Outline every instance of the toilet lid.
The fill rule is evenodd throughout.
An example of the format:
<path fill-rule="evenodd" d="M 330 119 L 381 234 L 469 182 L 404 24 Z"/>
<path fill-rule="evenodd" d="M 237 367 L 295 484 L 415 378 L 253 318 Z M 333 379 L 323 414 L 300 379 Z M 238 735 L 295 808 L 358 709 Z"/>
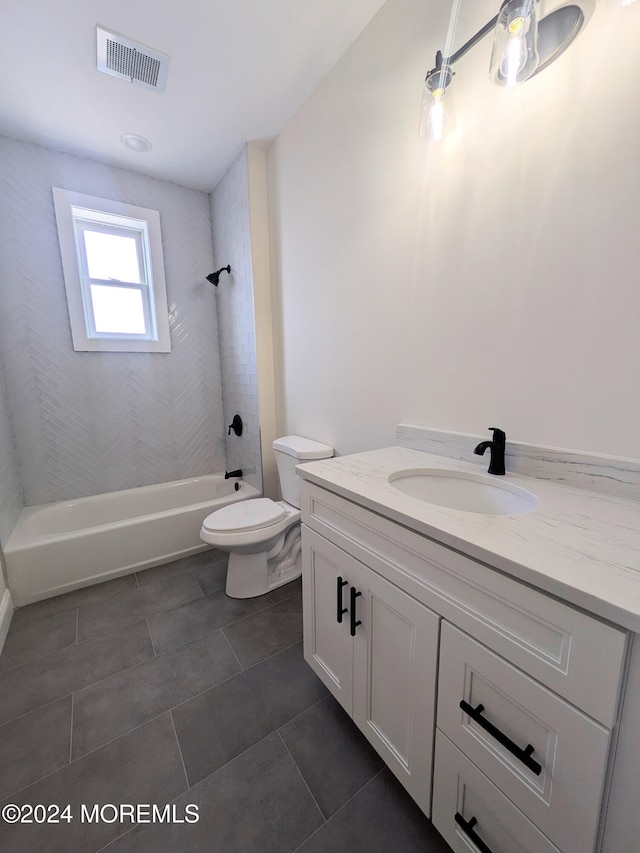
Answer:
<path fill-rule="evenodd" d="M 274 523 L 285 517 L 286 513 L 281 505 L 268 498 L 256 498 L 231 504 L 212 513 L 203 521 L 203 527 L 210 532 L 243 532 L 258 529 Z"/>

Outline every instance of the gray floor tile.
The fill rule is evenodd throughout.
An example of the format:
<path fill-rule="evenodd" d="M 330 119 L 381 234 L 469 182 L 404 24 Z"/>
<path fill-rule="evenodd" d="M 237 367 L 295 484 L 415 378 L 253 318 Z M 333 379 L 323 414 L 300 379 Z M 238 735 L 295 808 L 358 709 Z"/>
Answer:
<path fill-rule="evenodd" d="M 302 601 L 301 592 L 249 617 L 225 628 L 224 632 L 239 660 L 244 667 L 249 667 L 302 640 Z"/>
<path fill-rule="evenodd" d="M 17 609 L 14 614 L 12 624 L 21 624 L 38 620 L 44 617 L 96 601 L 100 601 L 115 595 L 137 588 L 135 576 L 131 574 L 98 584 L 80 589 L 31 604 Z"/>
<path fill-rule="evenodd" d="M 74 705 L 73 755 L 74 759 L 100 746 L 239 672 L 241 668 L 222 633 L 217 631 L 207 636 L 106 679 L 75 694 Z"/>
<path fill-rule="evenodd" d="M 128 830 L 131 823 L 91 823 L 81 820 L 81 805 L 106 804 L 168 804 L 186 790 L 186 782 L 170 714 L 166 714 L 54 773 L 11 797 L 11 801 L 19 805 L 26 803 L 64 806 L 69 803 L 74 820 L 57 824 L 3 825 L 2 853 L 92 853 Z"/>
<path fill-rule="evenodd" d="M 276 655 L 185 703 L 172 712 L 190 784 L 193 785 L 317 702 L 327 694 L 326 689 L 303 660 L 301 643 Z"/>
<path fill-rule="evenodd" d="M 273 602 L 277 603 L 294 595 L 301 593 L 302 589 L 302 580 L 300 576 L 299 578 L 275 589 L 268 593 Z"/>
<path fill-rule="evenodd" d="M 134 624 L 86 642 L 68 647 L 0 674 L 0 724 L 4 723 L 115 673 L 153 657 L 153 650 L 145 620 L 141 620 Z"/>
<path fill-rule="evenodd" d="M 0 671 L 9 669 L 28 661 L 73 644 L 76 640 L 77 609 L 72 609 L 35 621 L 16 624 L 12 623 L 0 656 Z"/>
<path fill-rule="evenodd" d="M 202 593 L 194 578 L 189 574 L 157 581 L 141 588 L 105 600 L 79 607 L 78 624 L 78 637 L 79 641 L 101 634 L 159 611 L 165 611 L 191 600 L 202 597 Z"/>
<path fill-rule="evenodd" d="M 205 595 L 209 595 L 215 592 L 225 589 L 228 563 L 228 555 L 214 550 L 215 557 L 208 563 L 192 569 L 192 573 L 196 579 Z"/>
<path fill-rule="evenodd" d="M 267 597 L 244 599 L 234 599 L 227 596 L 224 591 L 219 591 L 202 598 L 200 598 L 165 612 L 157 613 L 148 617 L 148 623 L 155 650 L 158 654 L 213 631 L 272 605 Z"/>
<path fill-rule="evenodd" d="M 381 770 L 384 765 L 382 760 L 348 716 L 332 696 L 329 696 L 283 727 L 279 732 L 325 817 L 329 818 Z"/>
<path fill-rule="evenodd" d="M 158 580 L 162 580 L 188 573 L 204 565 L 208 565 L 213 561 L 220 558 L 220 552 L 215 549 L 209 549 L 205 551 L 135 573 L 140 586 L 145 586 Z"/>
<path fill-rule="evenodd" d="M 385 768 L 295 852 L 297 853 L 352 853 L 357 850 L 369 853 L 450 853 L 450 849 L 433 826 L 389 771 Z"/>
<path fill-rule="evenodd" d="M 176 853 L 282 853 L 295 850 L 321 823 L 323 819 L 277 734 L 262 741 L 179 798 L 175 806 L 182 811 L 188 803 L 198 806 L 199 821 L 193 824 L 158 825 L 137 829 L 110 845 L 104 853 L 156 853 L 161 850 Z"/>
<path fill-rule="evenodd" d="M 3 799 L 69 763 L 72 707 L 72 697 L 68 696 L 0 727 L 0 799 Z"/>

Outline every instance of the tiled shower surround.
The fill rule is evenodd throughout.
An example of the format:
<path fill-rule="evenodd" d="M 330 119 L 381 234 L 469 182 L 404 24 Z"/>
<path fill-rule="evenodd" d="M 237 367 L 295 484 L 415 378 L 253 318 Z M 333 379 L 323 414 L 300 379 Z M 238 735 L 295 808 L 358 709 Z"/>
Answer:
<path fill-rule="evenodd" d="M 23 498 L 10 426 L 4 385 L 2 368 L 0 364 L 0 548 L 6 541 L 23 507 Z"/>
<path fill-rule="evenodd" d="M 241 469 L 250 484 L 262 491 L 262 477 L 258 405 L 250 222 L 247 150 L 245 146 L 211 193 L 211 207 L 215 268 L 231 265 L 231 274 L 221 273 L 218 289 L 218 313 L 223 395 L 223 407 L 227 428 L 235 414 L 240 414 L 243 420 L 243 434 L 238 438 L 233 432 L 225 438 L 228 469 Z"/>
<path fill-rule="evenodd" d="M 208 194 L 21 141 L 0 137 L 0 190 L 3 201 L 0 214 L 0 281 L 3 297 L 0 307 L 0 355 L 4 372 L 7 410 L 12 429 L 26 506 L 222 471 L 225 465 L 225 426 L 223 414 L 216 293 L 204 278 L 214 267 Z M 54 186 L 160 210 L 172 346 L 170 354 L 73 352 L 52 195 Z M 3 484 L 0 507 L 15 505 L 15 488 Z M 6 464 L 6 424 L 1 423 L 0 462 Z"/>

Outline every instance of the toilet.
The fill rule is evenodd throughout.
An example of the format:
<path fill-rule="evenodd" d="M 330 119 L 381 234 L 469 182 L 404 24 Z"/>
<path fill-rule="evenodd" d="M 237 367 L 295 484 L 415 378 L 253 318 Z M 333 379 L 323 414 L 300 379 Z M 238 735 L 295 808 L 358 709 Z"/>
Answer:
<path fill-rule="evenodd" d="M 229 554 L 226 587 L 227 595 L 234 598 L 248 598 L 262 595 L 300 576 L 301 572 L 301 534 L 300 481 L 294 466 L 302 462 L 333 457 L 333 448 L 321 443 L 295 435 L 290 435 L 273 441 L 273 446 L 283 499 L 277 502 L 267 498 L 256 498 L 231 504 L 212 513 L 204 519 L 199 537 L 205 542 Z"/>

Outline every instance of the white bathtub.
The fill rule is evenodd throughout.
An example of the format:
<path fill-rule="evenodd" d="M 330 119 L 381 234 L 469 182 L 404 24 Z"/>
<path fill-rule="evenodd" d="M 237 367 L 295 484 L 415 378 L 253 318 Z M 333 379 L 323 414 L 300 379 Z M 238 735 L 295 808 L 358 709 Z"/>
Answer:
<path fill-rule="evenodd" d="M 222 473 L 26 508 L 23 510 L 4 550 L 9 586 L 14 604 L 19 606 L 207 550 L 199 535 L 202 522 L 209 513 L 230 503 L 260 496 L 258 490 L 242 480 L 225 480 Z"/>

